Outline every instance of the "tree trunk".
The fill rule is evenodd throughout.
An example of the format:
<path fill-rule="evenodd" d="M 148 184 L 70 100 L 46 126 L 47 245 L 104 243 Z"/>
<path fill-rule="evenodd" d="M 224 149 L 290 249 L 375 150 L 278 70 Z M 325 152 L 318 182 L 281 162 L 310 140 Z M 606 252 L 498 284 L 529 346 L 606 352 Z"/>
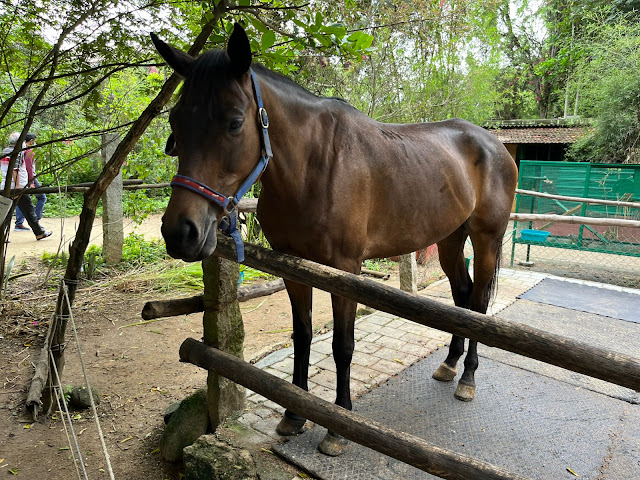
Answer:
<path fill-rule="evenodd" d="M 171 98 L 181 79 L 178 74 L 173 73 L 166 81 L 157 95 L 150 103 L 132 126 L 118 146 L 96 181 L 85 194 L 83 206 L 75 239 L 71 246 L 69 260 L 63 281 L 68 288 L 69 305 L 73 304 L 84 257 L 89 241 L 98 202 L 105 190 L 118 173 L 125 159 L 154 118 L 158 116 Z M 62 287 L 59 292 L 53 322 L 55 322 L 52 343 L 52 349 L 55 363 L 61 377 L 64 367 L 64 354 L 65 336 L 69 311 L 67 303 L 64 299 L 64 293 Z M 228 1 L 224 0 L 215 8 L 213 17 L 203 28 L 187 53 L 193 56 L 200 52 L 215 26 L 227 9 Z M 51 389 L 45 389 L 43 402 L 47 411 L 51 408 Z"/>

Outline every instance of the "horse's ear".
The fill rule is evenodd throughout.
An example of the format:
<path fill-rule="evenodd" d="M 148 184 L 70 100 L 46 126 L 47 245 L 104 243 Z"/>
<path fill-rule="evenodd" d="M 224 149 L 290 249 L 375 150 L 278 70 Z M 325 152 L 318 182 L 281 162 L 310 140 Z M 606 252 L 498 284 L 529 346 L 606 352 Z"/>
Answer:
<path fill-rule="evenodd" d="M 227 48 L 227 52 L 231 61 L 232 68 L 235 74 L 239 76 L 245 73 L 250 69 L 252 58 L 250 43 L 245 31 L 240 24 L 235 23 Z"/>
<path fill-rule="evenodd" d="M 191 70 L 191 67 L 195 59 L 188 54 L 176 48 L 169 45 L 160 39 L 152 32 L 150 35 L 153 42 L 157 50 L 171 68 L 172 68 L 180 75 L 184 77 L 188 76 Z"/>

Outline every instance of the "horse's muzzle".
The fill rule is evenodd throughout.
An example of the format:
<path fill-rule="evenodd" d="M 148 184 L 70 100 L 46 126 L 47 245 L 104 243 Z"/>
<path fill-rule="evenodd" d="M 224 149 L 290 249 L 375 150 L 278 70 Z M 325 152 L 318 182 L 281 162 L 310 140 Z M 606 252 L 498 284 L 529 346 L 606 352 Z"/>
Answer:
<path fill-rule="evenodd" d="M 161 229 L 162 235 L 165 240 L 167 252 L 171 257 L 189 262 L 202 260 L 212 254 L 216 247 L 217 243 L 217 220 L 199 225 L 188 217 L 182 217 L 173 222 L 168 222 L 164 216 Z"/>

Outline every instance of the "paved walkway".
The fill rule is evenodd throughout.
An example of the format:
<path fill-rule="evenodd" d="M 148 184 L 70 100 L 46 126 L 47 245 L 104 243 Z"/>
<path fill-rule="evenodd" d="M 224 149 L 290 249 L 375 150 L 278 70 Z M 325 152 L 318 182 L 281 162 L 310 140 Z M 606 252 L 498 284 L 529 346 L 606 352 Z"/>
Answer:
<path fill-rule="evenodd" d="M 415 323 L 384 312 L 376 312 L 356 320 L 355 331 L 356 344 L 351 369 L 351 389 L 354 399 L 386 381 L 450 342 L 451 334 Z M 309 376 L 309 389 L 312 394 L 331 402 L 335 401 L 335 366 L 332 356 L 332 331 L 314 338 L 311 348 Z M 503 268 L 499 276 L 497 295 L 491 303 L 488 313 L 494 315 L 515 302 L 517 297 L 545 279 L 554 277 L 543 273 Z M 248 391 L 248 405 L 246 411 L 239 419 L 242 424 L 262 434 L 275 439 L 280 437 L 274 432 L 285 408 L 256 393 Z M 256 366 L 278 377 L 291 381 L 293 368 L 293 347 L 274 352 L 258 362 Z M 419 295 L 453 305 L 448 279 L 443 279 L 422 290 Z M 563 278 L 562 280 L 640 294 L 638 290 L 586 281 Z"/>
<path fill-rule="evenodd" d="M 420 325 L 384 312 L 376 312 L 356 320 L 355 331 L 356 344 L 351 369 L 351 390 L 354 398 L 375 387 L 447 344 L 451 337 L 449 333 Z M 335 401 L 335 366 L 331 351 L 332 331 L 314 338 L 311 349 L 309 376 L 309 389 L 312 394 L 331 402 Z M 552 276 L 542 273 L 504 268 L 500 272 L 497 295 L 491 304 L 488 313 L 495 314 L 512 304 L 522 294 L 544 279 Z M 238 419 L 242 424 L 269 437 L 278 438 L 275 430 L 284 408 L 256 393 L 248 391 L 248 410 Z M 293 348 L 289 347 L 273 353 L 256 363 L 256 366 L 278 377 L 291 381 L 293 366 Z M 418 294 L 453 305 L 448 279 L 444 279 L 429 286 Z M 579 280 L 563 279 L 580 283 L 636 293 L 636 290 Z"/>

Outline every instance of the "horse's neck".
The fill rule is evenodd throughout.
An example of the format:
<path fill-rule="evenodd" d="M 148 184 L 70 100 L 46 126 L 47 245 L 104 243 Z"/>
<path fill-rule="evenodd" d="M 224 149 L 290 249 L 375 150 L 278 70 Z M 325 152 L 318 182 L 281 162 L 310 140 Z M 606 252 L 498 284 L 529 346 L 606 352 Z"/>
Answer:
<path fill-rule="evenodd" d="M 309 102 L 313 103 L 313 98 L 296 99 L 289 88 L 262 81 L 264 105 L 268 113 L 270 126 L 269 130 L 273 153 L 273 158 L 270 163 L 262 178 L 263 189 L 276 196 L 282 198 L 291 195 L 296 195 L 296 191 L 304 186 L 308 173 L 307 162 L 309 158 L 322 156 L 322 150 L 328 146 L 317 140 L 319 135 L 309 135 L 309 132 L 317 132 L 321 126 L 319 117 L 309 112 Z"/>

